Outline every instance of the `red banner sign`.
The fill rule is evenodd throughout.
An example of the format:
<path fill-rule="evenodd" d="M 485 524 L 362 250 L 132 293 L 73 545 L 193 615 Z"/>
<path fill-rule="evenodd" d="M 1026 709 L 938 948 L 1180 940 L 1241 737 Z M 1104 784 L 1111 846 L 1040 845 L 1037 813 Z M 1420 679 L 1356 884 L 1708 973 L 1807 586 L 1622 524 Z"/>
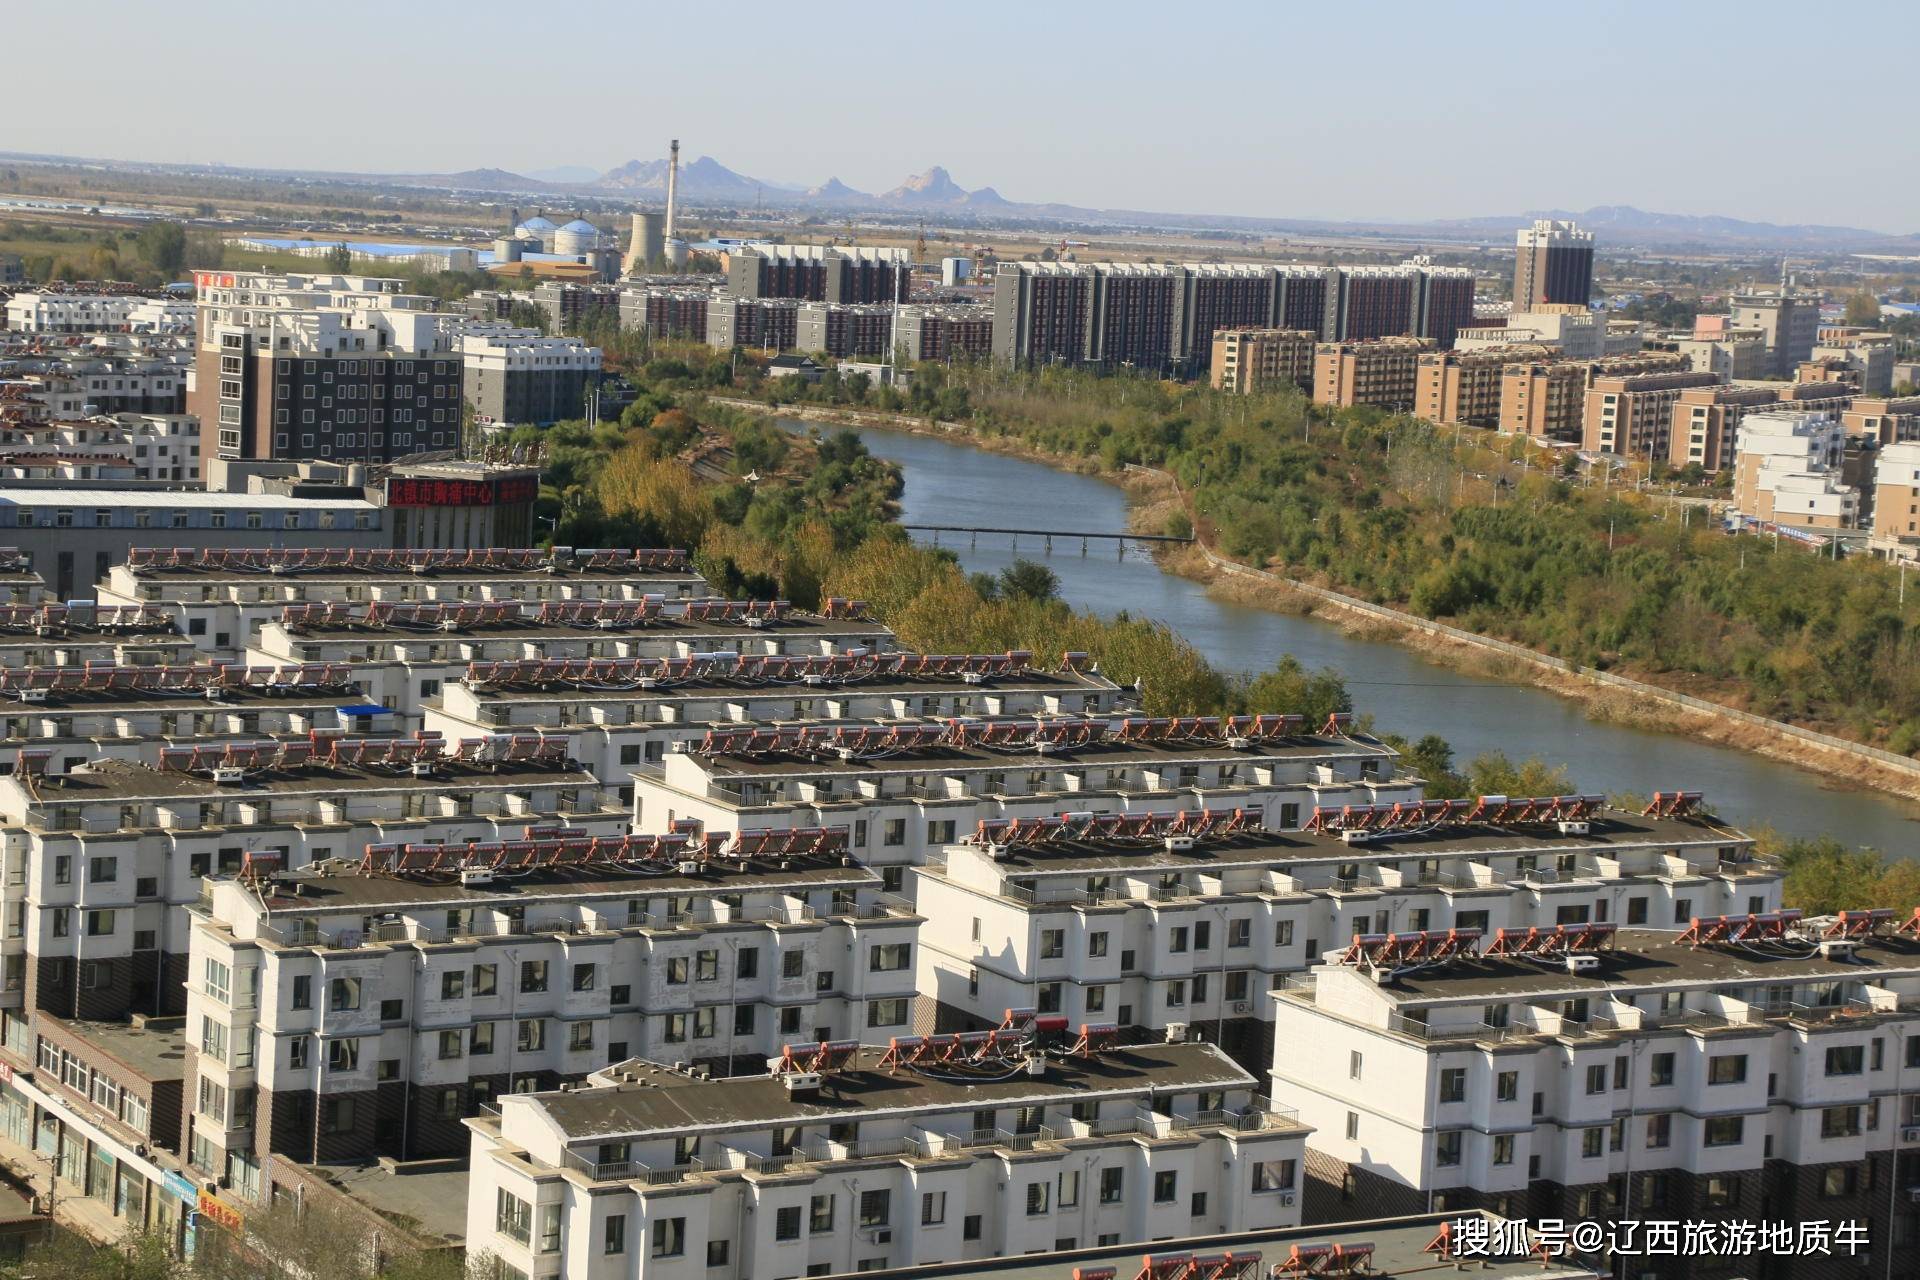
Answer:
<path fill-rule="evenodd" d="M 387 505 L 391 507 L 431 507 L 505 505 L 532 502 L 538 495 L 538 480 L 532 476 L 515 476 L 493 481 L 454 478 L 392 477 L 387 482 Z"/>

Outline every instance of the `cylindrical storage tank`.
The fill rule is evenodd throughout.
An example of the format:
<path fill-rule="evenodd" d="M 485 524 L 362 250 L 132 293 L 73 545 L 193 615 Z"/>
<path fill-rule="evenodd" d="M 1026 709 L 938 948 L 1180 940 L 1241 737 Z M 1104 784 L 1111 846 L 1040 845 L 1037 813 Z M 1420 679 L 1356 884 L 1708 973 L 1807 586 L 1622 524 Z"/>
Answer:
<path fill-rule="evenodd" d="M 523 253 L 523 241 L 513 237 L 498 237 L 493 242 L 494 261 L 498 263 L 510 263 L 522 261 Z"/>
<path fill-rule="evenodd" d="M 599 248 L 600 233 L 597 227 L 584 220 L 576 219 L 559 228 L 554 235 L 554 252 L 566 256 L 580 256 L 590 254 Z"/>
<path fill-rule="evenodd" d="M 688 261 L 689 251 L 687 241 L 677 238 L 665 241 L 664 257 L 669 267 L 675 270 L 683 269 Z"/>

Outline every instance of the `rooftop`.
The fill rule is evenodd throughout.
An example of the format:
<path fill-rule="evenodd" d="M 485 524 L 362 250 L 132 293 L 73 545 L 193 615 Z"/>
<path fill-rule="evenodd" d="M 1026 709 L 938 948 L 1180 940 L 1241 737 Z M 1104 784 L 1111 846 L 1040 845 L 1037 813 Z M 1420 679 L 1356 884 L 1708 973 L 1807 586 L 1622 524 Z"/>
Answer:
<path fill-rule="evenodd" d="M 440 760 L 426 777 L 373 765 L 346 766 L 311 763 L 294 769 L 253 769 L 244 784 L 222 784 L 203 774 L 159 769 L 129 761 L 99 760 L 40 785 L 36 798 L 41 804 L 102 802 L 135 799 L 198 798 L 209 800 L 242 800 L 294 793 L 378 790 L 444 792 L 456 788 L 599 785 L 587 770 L 537 761 L 473 762 Z"/>
<path fill-rule="evenodd" d="M 76 508 L 175 508 L 217 510 L 377 510 L 377 505 L 364 499 L 339 497 L 310 498 L 268 493 L 238 494 L 192 490 L 61 488 L 36 488 L 0 488 L 0 506 L 64 506 Z"/>
<path fill-rule="evenodd" d="M 704 1080 L 638 1058 L 611 1069 L 638 1077 L 631 1083 L 529 1095 L 570 1141 L 602 1135 L 635 1135 L 696 1129 L 752 1130 L 778 1125 L 841 1120 L 851 1115 L 987 1108 L 1166 1091 L 1254 1087 L 1254 1079 L 1211 1043 L 1149 1045 L 1111 1049 L 1091 1058 L 1049 1057 L 1045 1076 L 930 1076 L 909 1068 L 893 1074 L 878 1066 L 883 1050 L 864 1046 L 848 1069 L 827 1074 L 816 1098 L 793 1097 L 780 1079 L 771 1075 Z"/>
<path fill-rule="evenodd" d="M 129 1023 L 58 1019 L 41 1015 L 69 1034 L 94 1046 L 151 1082 L 184 1080 L 186 1074 L 184 1029 L 180 1019 L 162 1019 L 154 1028 Z"/>
<path fill-rule="evenodd" d="M 772 697 L 806 699 L 901 695 L 916 696 L 945 693 L 996 696 L 1014 692 L 1049 693 L 1116 691 L 1113 682 L 1093 672 L 1028 669 L 974 683 L 952 674 L 898 675 L 818 684 L 801 684 L 786 680 L 709 677 L 659 684 L 653 687 L 611 688 L 594 685 L 591 690 L 594 703 L 639 699 L 655 703 L 726 697 Z M 485 701 L 579 702 L 583 685 L 542 688 L 486 688 L 479 696 Z"/>
<path fill-rule="evenodd" d="M 1172 741 L 1138 742 L 1108 738 L 1041 752 L 1027 746 L 1009 749 L 939 742 L 875 758 L 844 760 L 773 752 L 750 756 L 718 754 L 705 756 L 713 773 L 725 777 L 915 774 L 962 769 L 1023 770 L 1051 767 L 1091 766 L 1122 767 L 1166 762 L 1177 763 L 1249 763 L 1268 759 L 1393 758 L 1394 750 L 1370 738 L 1305 735 L 1238 748 L 1218 742 Z"/>
<path fill-rule="evenodd" d="M 1604 855 L 1612 848 L 1747 843 L 1747 836 L 1708 817 L 1646 817 L 1626 811 L 1609 810 L 1589 820 L 1586 834 L 1562 834 L 1553 823 L 1505 825 L 1465 824 L 1432 828 L 1426 831 L 1373 833 L 1365 844 L 1347 845 L 1337 834 L 1306 831 L 1250 831 L 1197 842 L 1190 848 L 1171 851 L 1158 842 L 1129 847 L 1100 842 L 1065 840 L 1010 847 L 998 862 L 1012 872 L 1028 870 L 1046 874 L 1069 874 L 1127 869 L 1189 870 L 1316 861 L 1363 862 L 1398 859 L 1595 852 Z"/>
<path fill-rule="evenodd" d="M 266 912 L 305 915 L 334 911 L 373 912 L 441 905 L 510 904 L 620 895 L 713 894 L 792 887 L 799 889 L 855 889 L 879 886 L 879 874 L 862 865 L 845 865 L 840 857 L 800 856 L 787 859 L 784 869 L 771 859 L 756 859 L 741 863 L 707 862 L 696 872 L 641 867 L 622 875 L 603 866 L 550 866 L 500 877 L 485 885 L 361 874 L 360 863 L 339 858 L 277 875 L 263 901 Z"/>
<path fill-rule="evenodd" d="M 1552 962 L 1505 956 L 1482 956 L 1404 976 L 1379 989 L 1391 1000 L 1401 1002 L 1468 997 L 1531 997 L 1562 993 L 1572 997 L 1615 994 L 1625 988 L 1663 987 L 1686 984 L 1732 987 L 1751 984 L 1816 981 L 1862 981 L 1888 970 L 1920 974 L 1920 940 L 1881 936 L 1861 943 L 1852 962 L 1822 958 L 1809 947 L 1772 950 L 1756 945 L 1715 944 L 1697 947 L 1679 941 L 1679 932 L 1621 928 L 1615 936 L 1614 950 L 1599 952 L 1600 967 L 1584 974 L 1571 973 Z"/>
<path fill-rule="evenodd" d="M 307 640 L 351 640 L 362 642 L 376 637 L 401 642 L 453 637 L 476 640 L 497 639 L 551 640 L 575 638 L 605 641 L 636 635 L 670 636 L 691 639 L 701 637 L 747 638 L 770 633 L 859 638 L 886 631 L 885 625 L 869 619 L 827 619 L 795 612 L 773 621 L 756 624 L 710 620 L 688 620 L 677 615 L 658 614 L 636 625 L 611 629 L 588 625 L 567 625 L 541 622 L 530 612 L 517 619 L 461 625 L 452 630 L 370 626 L 356 623 L 301 623 L 296 634 Z M 500 577 L 493 581 L 553 582 L 555 575 L 529 574 L 520 578 Z M 302 575 L 300 582 L 329 581 L 327 575 Z M 419 579 L 400 574 L 391 581 L 411 582 Z M 342 579 L 364 584 L 367 578 Z"/>

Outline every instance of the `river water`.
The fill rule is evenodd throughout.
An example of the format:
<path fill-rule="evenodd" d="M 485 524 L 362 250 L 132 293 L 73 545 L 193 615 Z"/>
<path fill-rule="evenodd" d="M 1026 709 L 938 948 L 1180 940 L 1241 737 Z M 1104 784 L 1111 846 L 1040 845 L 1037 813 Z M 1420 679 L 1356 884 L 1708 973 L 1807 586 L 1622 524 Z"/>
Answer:
<path fill-rule="evenodd" d="M 1657 789 L 1699 790 L 1732 822 L 1750 827 L 1767 824 L 1794 835 L 1827 834 L 1903 857 L 1912 855 L 1920 811 L 1892 796 L 1827 787 L 1818 776 L 1735 749 L 1588 720 L 1574 703 L 1529 685 L 1496 683 L 1434 665 L 1398 645 L 1354 639 L 1326 622 L 1235 605 L 1213 598 L 1196 582 L 1162 571 L 1137 547 L 1117 557 L 1112 543 L 1092 543 L 1084 556 L 1078 540 L 1057 540 L 1050 556 L 1039 539 L 1021 539 L 1017 552 L 1004 535 L 970 540 L 951 534 L 939 536 L 968 569 L 996 573 L 1018 557 L 1043 561 L 1058 575 L 1062 597 L 1074 606 L 1154 618 L 1181 632 L 1221 669 L 1258 672 L 1288 652 L 1310 667 L 1330 666 L 1344 674 L 1358 709 L 1373 714 L 1377 727 L 1413 738 L 1432 731 L 1449 740 L 1461 762 L 1495 748 L 1517 761 L 1531 756 L 1566 765 L 1577 789 L 1648 794 Z M 1096 479 L 926 436 L 863 428 L 857 432 L 875 455 L 901 464 L 904 473 L 903 518 L 910 523 L 1116 531 L 1126 527 L 1126 501 L 1120 490 Z M 785 419 L 783 426 L 803 430 L 812 425 Z"/>

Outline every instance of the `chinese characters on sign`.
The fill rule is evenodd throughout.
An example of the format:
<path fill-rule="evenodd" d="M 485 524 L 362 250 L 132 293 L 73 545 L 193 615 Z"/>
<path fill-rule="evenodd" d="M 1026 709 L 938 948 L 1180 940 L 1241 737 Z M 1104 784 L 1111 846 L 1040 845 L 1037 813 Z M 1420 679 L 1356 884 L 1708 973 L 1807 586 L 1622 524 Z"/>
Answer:
<path fill-rule="evenodd" d="M 1796 1222 L 1673 1220 L 1568 1221 L 1556 1219 L 1494 1219 L 1475 1217 L 1453 1221 L 1450 1245 L 1453 1256 L 1503 1258 L 1579 1255 L 1716 1257 L 1739 1258 L 1763 1253 L 1794 1257 L 1856 1255 L 1870 1247 L 1864 1222 L 1817 1220 Z"/>
<path fill-rule="evenodd" d="M 394 477 L 387 481 L 387 505 L 392 507 L 482 506 L 531 502 L 538 494 L 538 479 L 532 476 L 515 476 L 494 481 L 453 478 Z"/>

